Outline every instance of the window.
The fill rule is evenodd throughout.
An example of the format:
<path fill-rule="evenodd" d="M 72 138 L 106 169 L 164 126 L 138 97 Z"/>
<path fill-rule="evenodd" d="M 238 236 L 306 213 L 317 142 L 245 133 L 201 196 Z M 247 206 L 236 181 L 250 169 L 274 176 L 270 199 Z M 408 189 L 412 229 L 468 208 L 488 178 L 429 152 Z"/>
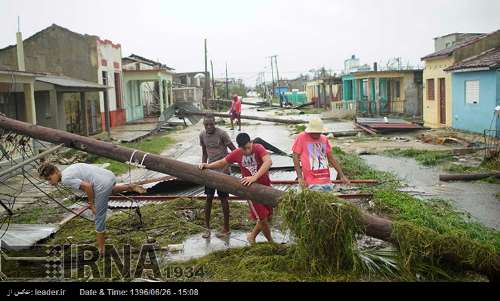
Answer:
<path fill-rule="evenodd" d="M 435 92 L 434 79 L 428 79 L 427 82 L 427 99 L 430 100 L 435 100 Z"/>
<path fill-rule="evenodd" d="M 106 71 L 102 71 L 102 84 L 104 85 L 108 85 L 108 78 L 107 73 Z"/>
<path fill-rule="evenodd" d="M 475 80 L 471 81 L 465 81 L 465 98 L 466 104 L 478 104 L 479 102 L 479 82 L 478 80 Z"/>
<path fill-rule="evenodd" d="M 395 96 L 396 98 L 400 98 L 401 96 L 401 92 L 400 81 L 396 81 L 395 84 Z"/>
<path fill-rule="evenodd" d="M 369 92 L 368 87 L 369 89 L 368 85 L 368 81 L 369 80 L 365 79 L 363 80 L 362 81 L 362 88 L 363 98 L 364 100 L 368 98 L 368 94 Z"/>

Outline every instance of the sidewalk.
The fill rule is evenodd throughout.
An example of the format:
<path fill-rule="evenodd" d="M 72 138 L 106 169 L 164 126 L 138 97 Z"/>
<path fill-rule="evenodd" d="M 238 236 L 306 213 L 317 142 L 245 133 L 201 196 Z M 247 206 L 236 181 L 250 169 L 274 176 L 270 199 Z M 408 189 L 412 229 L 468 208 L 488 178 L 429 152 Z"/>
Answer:
<path fill-rule="evenodd" d="M 112 139 L 120 142 L 127 143 L 131 143 L 141 139 L 150 135 L 156 130 L 157 126 L 157 122 L 149 121 L 150 122 L 138 123 L 132 123 L 117 127 L 111 128 L 111 135 Z"/>

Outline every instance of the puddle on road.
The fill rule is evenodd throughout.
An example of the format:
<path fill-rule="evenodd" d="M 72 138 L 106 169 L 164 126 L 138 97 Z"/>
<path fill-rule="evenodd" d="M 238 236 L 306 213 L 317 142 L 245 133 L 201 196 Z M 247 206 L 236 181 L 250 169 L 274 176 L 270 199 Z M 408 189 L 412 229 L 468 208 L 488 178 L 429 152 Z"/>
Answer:
<path fill-rule="evenodd" d="M 246 239 L 247 232 L 241 231 L 232 231 L 230 239 L 220 239 L 215 236 L 215 232 L 213 232 L 211 238 L 207 239 L 203 238 L 201 233 L 187 238 L 183 243 L 183 250 L 178 252 L 167 253 L 164 259 L 171 261 L 186 261 L 203 257 L 217 251 L 235 248 L 243 248 L 249 245 Z M 273 238 L 276 243 L 289 243 L 289 236 L 284 235 L 279 231 L 273 228 L 272 232 Z M 257 238 L 257 243 L 266 242 L 266 240 L 261 233 Z"/>
<path fill-rule="evenodd" d="M 496 193 L 500 191 L 500 185 L 481 182 L 443 182 L 439 181 L 439 174 L 444 173 L 437 168 L 420 166 L 414 159 L 408 158 L 397 158 L 374 155 L 362 156 L 369 166 L 378 170 L 390 172 L 394 174 L 408 185 L 404 190 L 415 196 L 423 199 L 438 198 L 447 200 L 451 200 L 455 207 L 469 213 L 474 218 L 481 223 L 487 226 L 500 230 L 500 202 L 496 197 Z"/>

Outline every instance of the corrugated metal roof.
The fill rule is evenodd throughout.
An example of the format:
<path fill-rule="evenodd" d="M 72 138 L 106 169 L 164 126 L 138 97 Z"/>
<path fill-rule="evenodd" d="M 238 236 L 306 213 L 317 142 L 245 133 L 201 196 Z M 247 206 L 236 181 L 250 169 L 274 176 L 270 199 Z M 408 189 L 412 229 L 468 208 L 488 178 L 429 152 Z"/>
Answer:
<path fill-rule="evenodd" d="M 52 75 L 48 75 L 44 76 L 36 77 L 37 81 L 53 84 L 60 87 L 71 88 L 82 88 L 100 90 L 105 90 L 109 88 L 109 87 L 96 83 L 82 80 L 68 77 L 64 76 Z"/>
<path fill-rule="evenodd" d="M 1 247 L 8 250 L 19 250 L 28 249 L 38 242 L 42 240 L 47 238 L 56 232 L 59 228 L 59 226 L 54 224 L 11 224 L 6 232 L 4 236 L 1 240 Z"/>
<path fill-rule="evenodd" d="M 362 124 L 377 123 L 399 124 L 409 124 L 409 122 L 405 120 L 401 119 L 387 118 L 388 119 L 382 118 L 356 118 L 356 120 L 357 122 Z"/>

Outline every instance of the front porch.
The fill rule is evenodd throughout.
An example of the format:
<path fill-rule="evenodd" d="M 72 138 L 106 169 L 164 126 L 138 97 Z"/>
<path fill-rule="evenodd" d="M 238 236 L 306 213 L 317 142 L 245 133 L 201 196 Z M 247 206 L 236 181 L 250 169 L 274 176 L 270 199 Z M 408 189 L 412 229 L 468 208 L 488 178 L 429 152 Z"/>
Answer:
<path fill-rule="evenodd" d="M 367 75 L 357 75 L 354 77 L 343 79 L 343 98 L 341 106 L 344 109 L 355 110 L 357 114 L 376 115 L 399 114 L 412 114 L 414 113 L 407 109 L 408 105 L 406 97 L 406 92 L 403 87 L 409 86 L 409 80 L 403 75 L 401 75 L 397 74 L 389 74 L 377 75 L 373 74 Z M 417 97 L 413 101 L 418 102 Z"/>
<path fill-rule="evenodd" d="M 174 100 L 172 90 L 172 72 L 162 69 L 158 70 L 152 69 L 150 70 L 123 70 L 124 78 L 124 93 L 125 97 L 126 121 L 131 122 L 141 120 L 147 117 L 153 116 L 157 117 L 173 104 Z"/>
<path fill-rule="evenodd" d="M 36 77 L 35 88 L 35 95 L 37 124 L 47 127 L 63 130 L 85 136 L 93 135 L 102 132 L 103 128 L 103 123 L 101 120 L 101 112 L 98 92 L 103 92 L 109 87 L 99 84 L 63 76 L 48 75 Z"/>

